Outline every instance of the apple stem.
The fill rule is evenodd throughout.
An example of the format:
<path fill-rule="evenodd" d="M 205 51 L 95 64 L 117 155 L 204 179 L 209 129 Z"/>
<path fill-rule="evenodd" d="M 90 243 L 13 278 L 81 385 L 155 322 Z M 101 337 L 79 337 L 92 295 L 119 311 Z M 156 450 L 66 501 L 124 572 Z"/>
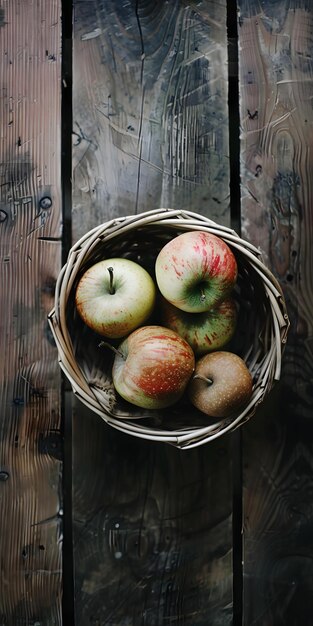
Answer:
<path fill-rule="evenodd" d="M 113 284 L 113 274 L 114 276 L 113 266 L 112 268 L 111 266 L 107 268 L 110 276 L 109 291 L 109 292 L 111 295 L 115 294 L 115 290 Z"/>
<path fill-rule="evenodd" d="M 119 350 L 109 343 L 104 341 L 101 341 L 98 345 L 99 348 L 104 347 L 106 347 L 110 349 L 116 354 L 120 356 L 125 360 L 126 360 L 126 358 L 124 354 Z"/>
<path fill-rule="evenodd" d="M 200 298 L 201 302 L 204 302 L 206 300 L 206 296 L 203 288 L 202 287 L 200 291 L 201 295 Z"/>
<path fill-rule="evenodd" d="M 212 385 L 213 384 L 213 380 L 205 377 L 201 375 L 197 374 L 196 373 L 193 377 L 193 379 L 199 379 L 205 381 L 208 385 Z"/>

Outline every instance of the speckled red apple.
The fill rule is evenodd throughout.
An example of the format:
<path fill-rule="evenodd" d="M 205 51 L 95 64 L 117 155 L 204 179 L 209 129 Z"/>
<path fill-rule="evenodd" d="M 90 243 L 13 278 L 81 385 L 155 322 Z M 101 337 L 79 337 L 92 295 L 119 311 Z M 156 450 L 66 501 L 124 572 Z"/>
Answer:
<path fill-rule="evenodd" d="M 161 318 L 162 324 L 176 332 L 187 341 L 192 348 L 196 356 L 200 356 L 204 354 L 224 347 L 232 339 L 236 327 L 237 317 L 237 310 L 235 302 L 232 298 L 228 298 L 223 301 L 215 308 L 203 313 L 188 313 L 179 309 L 163 298 L 160 302 Z"/>
<path fill-rule="evenodd" d="M 194 354 L 189 344 L 176 333 L 169 329 L 159 326 L 150 325 L 141 327 L 130 334 L 119 346 L 113 363 L 112 376 L 114 386 L 118 393 L 127 401 L 137 406 L 150 409 L 158 409 L 170 406 L 179 400 L 183 394 L 194 370 L 195 364 Z"/>
<path fill-rule="evenodd" d="M 223 418 L 230 416 L 248 402 L 251 397 L 253 388 L 253 382 L 251 374 L 243 359 L 237 355 L 233 353 L 225 351 L 218 351 L 204 355 L 196 364 L 195 372 L 188 386 L 188 391 L 189 397 L 193 405 L 204 413 L 212 417 Z"/>

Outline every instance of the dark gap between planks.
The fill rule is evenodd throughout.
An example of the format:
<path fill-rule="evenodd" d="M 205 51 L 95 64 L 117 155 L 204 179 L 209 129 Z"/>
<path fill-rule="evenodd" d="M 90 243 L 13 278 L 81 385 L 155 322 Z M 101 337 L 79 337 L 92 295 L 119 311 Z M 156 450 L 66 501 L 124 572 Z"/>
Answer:
<path fill-rule="evenodd" d="M 230 169 L 230 210 L 231 226 L 239 235 L 241 234 L 240 195 L 240 124 L 239 98 L 238 25 L 237 0 L 228 0 L 227 5 L 228 64 L 228 86 L 229 94 L 228 98 L 229 116 L 229 147 Z M 243 600 L 243 570 L 242 513 L 242 439 L 240 428 L 232 434 L 232 464 L 233 486 L 233 515 L 232 519 L 233 537 L 233 626 L 241 626 L 242 622 Z"/>
<path fill-rule="evenodd" d="M 62 196 L 62 266 L 66 261 L 72 243 L 71 228 L 71 212 L 72 142 L 72 45 L 73 23 L 73 4 L 67 0 L 62 0 L 62 82 L 61 123 L 61 174 Z M 61 397 L 61 417 L 63 441 L 63 525 L 63 591 L 62 604 L 63 624 L 75 625 L 74 606 L 74 575 L 73 552 L 72 507 L 72 422 L 71 399 L 71 387 L 64 374 L 62 374 Z"/>

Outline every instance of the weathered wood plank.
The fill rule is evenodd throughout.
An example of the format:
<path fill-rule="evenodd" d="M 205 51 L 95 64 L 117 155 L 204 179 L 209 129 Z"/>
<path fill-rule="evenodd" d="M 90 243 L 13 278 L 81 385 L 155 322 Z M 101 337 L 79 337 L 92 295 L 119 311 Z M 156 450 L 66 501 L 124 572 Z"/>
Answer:
<path fill-rule="evenodd" d="M 47 325 L 46 315 L 53 305 L 54 282 L 59 270 L 61 257 L 60 240 L 60 45 L 60 4 L 58 0 L 33 2 L 29 0 L 22 1 L 2 2 L 0 35 L 1 91 L 0 195 L 1 271 L 1 384 L 0 487 L 1 568 L 0 579 L 0 623 L 12 626 L 40 623 L 50 625 L 61 624 L 61 516 L 60 487 L 61 449 L 59 395 L 59 375 L 56 354 Z"/>
<path fill-rule="evenodd" d="M 313 9 L 308 2 L 262 2 L 262 12 L 258 3 L 238 2 L 241 8 L 239 33 L 240 53 L 240 70 L 242 166 L 242 224 L 244 236 L 264 250 L 266 260 L 283 286 L 291 321 L 291 329 L 284 360 L 282 381 L 264 407 L 244 430 L 244 622 L 247 626 L 256 625 L 304 624 L 311 622 L 312 608 L 311 584 L 313 568 L 312 526 L 313 522 L 312 495 L 313 491 L 312 357 L 312 264 L 312 187 L 311 183 L 313 134 L 312 94 L 313 90 Z"/>
<path fill-rule="evenodd" d="M 98 418 L 84 411 L 74 418 L 74 489 L 75 579 L 76 587 L 75 604 L 77 625 L 101 623 L 127 625 L 143 623 L 152 626 L 169 623 L 182 623 L 203 626 L 209 623 L 232 624 L 231 485 L 229 465 L 229 442 L 219 443 L 211 447 L 185 453 L 169 447 L 141 442 L 99 426 Z M 84 436 L 84 452 L 81 444 Z"/>
<path fill-rule="evenodd" d="M 73 227 L 74 240 L 92 227 L 112 217 L 161 207 L 185 207 L 207 215 L 223 223 L 229 223 L 229 187 L 226 42 L 226 4 L 207 0 L 202 3 L 113 1 L 89 2 L 76 0 L 75 5 L 74 70 Z M 232 623 L 232 491 L 230 438 L 195 451 L 185 452 L 124 436 L 106 427 L 98 417 L 89 413 L 86 408 L 74 405 L 73 490 L 76 626 L 102 623 L 123 626 L 140 623 L 152 626 L 170 623 L 203 626 L 211 623 L 222 626 Z"/>
<path fill-rule="evenodd" d="M 113 216 L 140 212 L 151 208 L 176 206 L 197 209 L 227 223 L 229 202 L 226 45 L 225 32 L 225 3 L 220 4 L 210 0 L 200 3 L 168 2 L 144 2 L 107 0 L 103 2 L 75 2 L 74 83 L 74 183 L 73 232 L 75 236 L 102 220 Z"/>

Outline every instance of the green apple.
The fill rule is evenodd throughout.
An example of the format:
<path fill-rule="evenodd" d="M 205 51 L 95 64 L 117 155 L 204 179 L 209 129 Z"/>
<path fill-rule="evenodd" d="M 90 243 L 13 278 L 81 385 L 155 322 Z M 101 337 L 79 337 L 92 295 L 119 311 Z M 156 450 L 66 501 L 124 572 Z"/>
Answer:
<path fill-rule="evenodd" d="M 152 313 L 155 304 L 156 294 L 156 288 L 153 280 L 147 271 L 137 263 L 125 258 L 111 258 L 99 262 L 93 265 L 84 273 L 79 282 L 76 290 L 75 301 L 78 313 L 86 324 L 97 333 L 109 338 L 122 338 L 144 323 Z"/>

